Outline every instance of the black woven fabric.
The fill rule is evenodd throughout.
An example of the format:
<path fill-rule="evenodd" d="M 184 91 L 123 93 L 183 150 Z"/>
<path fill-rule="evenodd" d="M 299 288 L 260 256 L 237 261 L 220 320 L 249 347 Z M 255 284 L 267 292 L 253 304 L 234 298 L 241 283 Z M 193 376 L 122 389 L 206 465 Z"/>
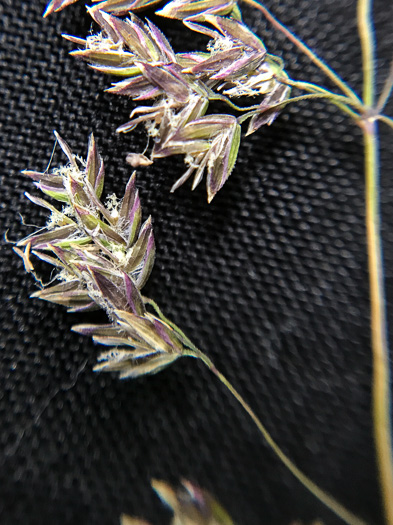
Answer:
<path fill-rule="evenodd" d="M 337 110 L 319 101 L 289 107 L 273 125 L 243 140 L 235 172 L 210 206 L 202 186 L 193 193 L 185 186 L 173 195 L 168 191 L 183 169 L 181 159 L 166 159 L 139 173 L 138 179 L 145 216 L 153 215 L 158 250 L 155 268 L 145 291 L 216 363 L 250 403 L 284 450 L 313 480 L 370 523 L 382 523 L 373 447 L 370 408 L 371 365 L 366 247 L 365 240 L 361 132 Z M 4 240 L 0 257 L 1 322 L 0 389 L 0 522 L 4 525 L 32 524 L 115 525 L 121 512 L 143 516 L 161 525 L 170 518 L 149 487 L 152 476 L 174 482 L 187 477 L 214 493 L 239 525 L 286 524 L 297 517 L 307 521 L 320 516 L 329 525 L 340 521 L 312 497 L 277 460 L 234 399 L 201 364 L 185 358 L 157 376 L 126 382 L 91 370 L 99 349 L 89 340 L 70 332 L 71 325 L 91 318 L 67 314 L 62 308 L 28 298 L 37 286 Z M 32 230 L 20 221 L 21 213 L 27 224 L 44 225 L 46 215 L 27 201 L 22 192 L 35 190 L 19 171 L 26 169 L 44 170 L 51 155 L 56 128 L 77 153 L 85 156 L 88 134 L 94 131 L 107 168 L 106 192 L 122 191 L 130 173 L 124 154 L 145 149 L 143 130 L 121 137 L 113 132 L 134 107 L 129 100 L 103 93 L 110 81 L 67 55 L 72 46 L 61 38 L 61 32 L 84 36 L 91 28 L 82 3 L 44 21 L 41 16 L 46 1 L 2 0 L 0 4 L 1 32 L 1 83 L 0 200 L 1 236 L 7 231 L 10 240 L 20 239 Z M 355 21 L 356 0 L 270 0 L 267 5 L 355 87 L 361 89 L 361 59 Z M 270 51 L 283 57 L 291 77 L 325 83 L 322 75 L 258 14 L 245 7 L 245 21 L 263 37 Z M 388 308 L 393 295 L 393 202 L 391 133 L 384 129 L 381 137 L 384 243 Z M 375 5 L 381 87 L 393 47 L 393 3 L 378 0 Z M 161 21 L 178 51 L 193 44 L 178 24 Z M 42 274 L 48 282 L 51 273 L 42 265 Z M 54 165 L 64 158 L 56 151 Z"/>

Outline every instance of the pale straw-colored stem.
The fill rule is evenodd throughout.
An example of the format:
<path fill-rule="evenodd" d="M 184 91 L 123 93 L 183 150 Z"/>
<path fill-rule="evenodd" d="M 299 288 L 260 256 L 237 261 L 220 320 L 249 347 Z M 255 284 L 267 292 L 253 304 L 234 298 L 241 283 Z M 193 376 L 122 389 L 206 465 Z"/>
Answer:
<path fill-rule="evenodd" d="M 360 123 L 363 131 L 365 150 L 365 169 L 366 187 L 365 191 L 366 209 L 366 220 L 368 255 L 371 311 L 371 333 L 373 360 L 373 376 L 372 395 L 374 436 L 378 470 L 386 524 L 393 525 L 393 469 L 392 446 L 390 411 L 390 387 L 389 356 L 385 307 L 385 300 L 382 247 L 380 233 L 379 168 L 378 133 L 377 123 L 373 117 L 366 118 Z M 364 104 L 369 108 L 373 108 L 375 103 L 375 44 L 374 29 L 372 23 L 372 0 L 359 0 L 357 12 L 359 34 L 361 42 L 363 71 L 363 94 Z"/>
<path fill-rule="evenodd" d="M 320 501 L 335 514 L 345 522 L 350 525 L 365 525 L 365 522 L 348 510 L 334 498 L 322 489 L 300 470 L 278 445 L 262 422 L 244 399 L 223 374 L 219 372 L 211 360 L 195 347 L 186 355 L 200 359 L 229 391 L 251 418 L 264 438 L 266 442 L 277 457 L 300 483 Z"/>
<path fill-rule="evenodd" d="M 371 332 L 373 359 L 373 376 L 372 395 L 374 436 L 380 484 L 386 520 L 386 524 L 393 525 L 393 468 L 390 411 L 390 396 L 389 357 L 387 339 L 387 333 L 382 255 L 380 232 L 379 173 L 377 126 L 376 122 L 364 121 L 363 126 L 363 132 L 365 148 L 366 200 L 366 220 L 368 255 L 371 311 Z"/>
<path fill-rule="evenodd" d="M 385 115 L 381 115 L 377 117 L 378 119 L 379 120 L 387 125 L 392 128 L 393 128 L 393 118 L 389 117 Z"/>
<path fill-rule="evenodd" d="M 265 109 L 270 112 L 282 110 L 281 109 L 290 104 L 312 99 L 323 99 L 337 106 L 339 106 L 342 111 L 350 115 L 350 116 L 355 119 L 360 117 L 345 104 L 348 103 L 348 98 L 340 95 L 333 94 L 327 91 L 328 92 L 316 93 L 316 92 L 289 98 L 276 104 L 271 105 Z M 240 124 L 247 120 L 249 118 L 256 114 L 260 113 L 260 106 L 258 106 L 259 111 L 254 110 L 247 114 L 243 115 L 237 119 Z"/>
<path fill-rule="evenodd" d="M 342 95 L 338 95 L 316 84 L 309 82 L 294 80 L 287 78 L 280 78 L 282 77 L 276 79 L 282 83 L 300 90 L 312 93 L 318 93 L 325 94 L 328 101 L 337 106 L 340 110 L 348 115 L 356 121 L 360 118 L 360 115 L 354 111 L 351 107 L 355 108 L 358 112 L 362 112 L 364 108 L 363 105 L 350 99 Z"/>
<path fill-rule="evenodd" d="M 366 107 L 371 108 L 374 106 L 375 94 L 375 47 L 374 32 L 372 24 L 372 14 L 371 12 L 372 0 L 358 0 L 357 9 L 357 20 L 362 52 L 363 89 L 363 103 Z"/>
<path fill-rule="evenodd" d="M 293 463 L 287 455 L 282 450 L 273 438 L 265 426 L 241 395 L 237 391 L 221 372 L 219 372 L 209 357 L 199 350 L 177 325 L 176 325 L 166 317 L 156 303 L 151 298 L 143 297 L 144 303 L 152 306 L 160 318 L 173 329 L 179 336 L 183 343 L 188 348 L 184 350 L 183 355 L 201 360 L 229 391 L 236 399 L 251 418 L 271 449 L 277 457 L 303 486 L 328 508 L 349 525 L 366 525 L 364 521 L 360 519 L 338 502 L 330 495 L 321 489 Z"/>
<path fill-rule="evenodd" d="M 392 93 L 393 87 L 393 61 L 392 59 L 390 66 L 389 72 L 385 82 L 384 86 L 377 103 L 376 108 L 378 113 L 381 113 L 386 105 Z"/>

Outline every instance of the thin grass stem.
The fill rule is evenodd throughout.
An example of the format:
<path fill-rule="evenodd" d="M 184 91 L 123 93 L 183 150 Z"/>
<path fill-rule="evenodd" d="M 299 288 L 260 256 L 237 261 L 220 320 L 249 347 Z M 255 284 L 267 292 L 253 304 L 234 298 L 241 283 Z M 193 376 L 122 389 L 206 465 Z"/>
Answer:
<path fill-rule="evenodd" d="M 378 115 L 378 120 L 379 120 L 387 125 L 392 128 L 393 128 L 393 118 L 384 115 L 380 115 L 379 117 Z"/>
<path fill-rule="evenodd" d="M 372 20 L 371 8 L 372 2 L 371 0 L 359 0 L 357 6 L 357 17 L 359 34 L 361 43 L 362 55 L 363 85 L 363 101 L 364 105 L 370 108 L 374 107 L 375 93 L 375 45 L 374 32 L 371 20 Z"/>
<path fill-rule="evenodd" d="M 279 81 L 292 87 L 296 88 L 300 90 L 307 91 L 313 93 L 317 92 L 326 94 L 329 102 L 337 106 L 341 111 L 349 116 L 357 122 L 360 118 L 360 115 L 351 109 L 349 106 L 355 107 L 359 112 L 363 112 L 363 105 L 356 103 L 347 97 L 343 97 L 342 95 L 338 95 L 330 91 L 315 84 L 307 82 L 299 81 L 295 81 L 288 79 L 281 79 L 280 77 Z"/>
<path fill-rule="evenodd" d="M 143 297 L 144 303 L 150 305 L 161 319 L 163 321 L 171 327 L 181 338 L 186 345 L 190 348 L 195 349 L 199 351 L 192 342 L 180 328 L 163 314 L 162 310 L 159 307 L 157 303 L 153 300 L 144 296 Z"/>
<path fill-rule="evenodd" d="M 380 231 L 379 176 L 379 169 L 377 127 L 376 122 L 367 121 L 363 124 L 365 152 L 366 192 L 366 219 L 368 254 L 371 312 L 371 331 L 373 358 L 373 383 L 372 387 L 374 435 L 380 483 L 386 521 L 387 525 L 393 525 L 393 468 L 390 411 L 390 396 L 389 357 L 387 341 L 387 330 L 385 308 L 384 280 L 382 262 L 382 251 Z"/>
<path fill-rule="evenodd" d="M 376 449 L 377 463 L 386 524 L 393 525 L 393 467 L 390 410 L 390 392 L 389 353 L 387 339 L 387 327 L 386 320 L 382 246 L 380 234 L 379 168 L 378 129 L 375 118 L 369 118 L 360 123 L 363 131 L 365 150 L 365 169 L 366 187 L 365 191 L 366 209 L 366 221 L 371 311 L 371 340 L 373 359 L 373 378 L 372 393 L 374 437 Z M 363 73 L 363 99 L 366 106 L 373 109 L 375 98 L 375 39 L 372 21 L 372 0 L 358 0 L 357 17 L 359 34 L 361 42 Z"/>
<path fill-rule="evenodd" d="M 228 98 L 223 95 L 215 94 L 211 94 L 213 95 L 209 95 L 209 101 L 220 101 L 226 104 L 233 109 L 240 112 L 250 111 L 258 109 L 259 105 L 255 105 L 246 107 L 242 107 L 237 105 L 234 103 Z"/>
<path fill-rule="evenodd" d="M 285 26 L 275 18 L 273 14 L 265 7 L 260 3 L 255 0 L 242 0 L 247 4 L 261 11 L 271 24 L 282 33 L 304 53 L 311 61 L 317 65 L 319 69 L 325 73 L 328 78 L 345 94 L 354 102 L 362 104 L 361 100 L 358 96 L 344 81 L 340 76 L 321 59 L 313 51 Z"/>
<path fill-rule="evenodd" d="M 349 511 L 329 494 L 324 491 L 317 485 L 296 466 L 277 444 L 265 426 L 260 420 L 250 406 L 222 373 L 218 371 L 212 361 L 202 352 L 192 344 L 191 351 L 187 355 L 201 360 L 229 391 L 235 398 L 251 418 L 271 449 L 278 458 L 301 484 L 328 508 L 345 522 L 350 525 L 365 525 L 365 522 Z"/>
<path fill-rule="evenodd" d="M 392 59 L 390 66 L 388 76 L 386 79 L 384 86 L 377 103 L 376 108 L 378 113 L 381 113 L 386 105 L 391 95 L 393 88 L 393 61 Z"/>
<path fill-rule="evenodd" d="M 290 98 L 283 101 L 274 105 L 269 106 L 266 110 L 270 112 L 277 111 L 281 109 L 289 104 L 305 100 L 316 99 L 324 99 L 334 104 L 339 106 L 341 110 L 347 113 L 356 120 L 360 118 L 359 115 L 346 106 L 345 104 L 348 100 L 348 98 L 340 95 L 333 94 L 327 91 L 326 93 L 312 93 L 295 97 Z M 259 111 L 253 111 L 244 115 L 243 115 L 237 119 L 240 124 L 257 113 Z M 339 102 L 341 100 L 344 102 Z"/>
<path fill-rule="evenodd" d="M 345 103 L 353 107 L 361 112 L 364 108 L 363 104 L 356 101 L 356 102 L 344 95 L 340 95 L 333 92 L 316 84 L 310 82 L 294 80 L 288 78 L 282 77 L 277 77 L 277 80 L 282 83 L 300 90 L 311 92 L 323 93 L 327 95 L 333 99 L 335 98 L 339 101 L 345 101 Z"/>
<path fill-rule="evenodd" d="M 266 428 L 248 404 L 221 372 L 219 372 L 209 357 L 199 350 L 177 325 L 176 325 L 165 316 L 155 301 L 147 297 L 143 297 L 144 303 L 151 305 L 159 317 L 167 324 L 172 327 L 181 338 L 183 342 L 189 349 L 183 355 L 195 358 L 200 359 L 221 382 L 237 400 L 243 408 L 250 416 L 274 453 L 278 458 L 288 469 L 303 485 L 307 489 L 333 512 L 345 521 L 348 525 L 365 525 L 365 522 L 346 509 L 331 496 L 322 490 L 295 465 L 281 449 L 272 437 Z"/>

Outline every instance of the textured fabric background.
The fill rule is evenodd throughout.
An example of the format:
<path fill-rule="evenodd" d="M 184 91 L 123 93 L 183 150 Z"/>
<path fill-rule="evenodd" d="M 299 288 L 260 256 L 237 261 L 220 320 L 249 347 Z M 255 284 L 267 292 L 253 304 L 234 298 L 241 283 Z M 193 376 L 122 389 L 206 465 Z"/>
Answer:
<path fill-rule="evenodd" d="M 273 125 L 243 140 L 234 174 L 209 207 L 203 184 L 193 193 L 185 186 L 173 195 L 168 192 L 183 167 L 181 158 L 166 159 L 139 173 L 138 180 L 145 217 L 152 213 L 158 249 L 155 268 L 145 292 L 205 351 L 243 394 L 288 455 L 317 483 L 370 523 L 381 523 L 370 417 L 371 360 L 364 213 L 361 134 L 344 116 L 320 101 L 289 107 Z M 28 298 L 37 286 L 3 238 L 0 257 L 1 323 L 0 387 L 0 524 L 115 525 L 121 512 L 147 517 L 160 525 L 170 517 L 149 487 L 152 476 L 174 482 L 185 476 L 214 493 L 239 525 L 286 524 L 297 517 L 307 521 L 320 516 L 328 525 L 340 522 L 303 489 L 272 454 L 247 416 L 219 383 L 200 363 L 184 359 L 157 376 L 126 382 L 91 372 L 98 350 L 89 340 L 70 332 L 71 325 L 90 317 L 67 314 L 63 308 Z M 52 130 L 57 129 L 77 153 L 85 156 L 88 134 L 94 131 L 107 168 L 106 192 L 122 192 L 130 171 L 125 162 L 125 152 L 145 149 L 144 130 L 118 137 L 113 130 L 126 120 L 133 105 L 129 100 L 103 93 L 110 81 L 67 55 L 72 46 L 61 38 L 61 32 L 85 36 L 91 25 L 82 3 L 44 21 L 41 16 L 46 1 L 0 0 L 1 50 L 0 233 L 15 241 L 32 231 L 28 224 L 44 225 L 45 213 L 25 200 L 23 192 L 35 188 L 19 173 L 23 169 L 45 170 L 54 144 Z M 265 3 L 357 89 L 361 87 L 361 63 L 355 20 L 356 0 L 270 0 Z M 381 140 L 385 266 L 389 309 L 393 295 L 393 205 L 392 134 L 383 128 Z M 256 13 L 244 8 L 246 22 L 263 37 L 270 51 L 283 57 L 291 77 L 324 82 L 318 71 Z M 393 49 L 393 3 L 383 0 L 375 2 L 381 87 Z M 188 48 L 196 41 L 183 35 L 181 25 L 159 20 L 177 50 Z M 42 264 L 43 279 L 50 280 L 50 271 Z M 65 158 L 56 150 L 54 165 Z"/>

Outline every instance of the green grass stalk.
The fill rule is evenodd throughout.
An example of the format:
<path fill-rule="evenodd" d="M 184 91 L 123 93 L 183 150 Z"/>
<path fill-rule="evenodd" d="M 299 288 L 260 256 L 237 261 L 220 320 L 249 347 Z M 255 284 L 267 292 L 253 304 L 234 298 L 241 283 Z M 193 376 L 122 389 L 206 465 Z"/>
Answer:
<path fill-rule="evenodd" d="M 264 438 L 266 442 L 277 457 L 300 483 L 322 503 L 345 522 L 349 525 L 366 525 L 364 521 L 347 509 L 328 493 L 324 491 L 297 467 L 290 458 L 286 455 L 273 438 L 265 426 L 257 416 L 250 406 L 222 373 L 218 371 L 212 361 L 201 351 L 194 347 L 188 355 L 200 359 L 229 391 L 251 418 Z"/>
<path fill-rule="evenodd" d="M 376 448 L 377 463 L 385 515 L 386 524 L 393 525 L 393 469 L 390 412 L 390 388 L 388 348 L 382 261 L 382 250 L 380 234 L 379 173 L 377 122 L 364 121 L 363 126 L 363 132 L 365 148 L 366 200 L 366 219 L 371 315 L 371 332 L 373 359 L 373 381 L 372 390 L 374 439 Z"/>
<path fill-rule="evenodd" d="M 363 132 L 365 151 L 365 179 L 366 221 L 371 311 L 371 333 L 373 360 L 372 410 L 376 456 L 386 524 L 393 525 L 393 468 L 391 426 L 390 415 L 390 390 L 389 353 L 387 339 L 387 325 L 386 320 L 382 246 L 380 234 L 380 211 L 379 188 L 380 171 L 378 141 L 378 128 L 375 118 L 366 116 L 361 125 Z M 359 0 L 357 13 L 359 33 L 361 42 L 363 71 L 363 95 L 364 103 L 367 108 L 373 108 L 375 103 L 375 44 L 374 29 L 372 23 L 372 0 Z M 384 103 L 389 95 L 385 94 Z"/>

